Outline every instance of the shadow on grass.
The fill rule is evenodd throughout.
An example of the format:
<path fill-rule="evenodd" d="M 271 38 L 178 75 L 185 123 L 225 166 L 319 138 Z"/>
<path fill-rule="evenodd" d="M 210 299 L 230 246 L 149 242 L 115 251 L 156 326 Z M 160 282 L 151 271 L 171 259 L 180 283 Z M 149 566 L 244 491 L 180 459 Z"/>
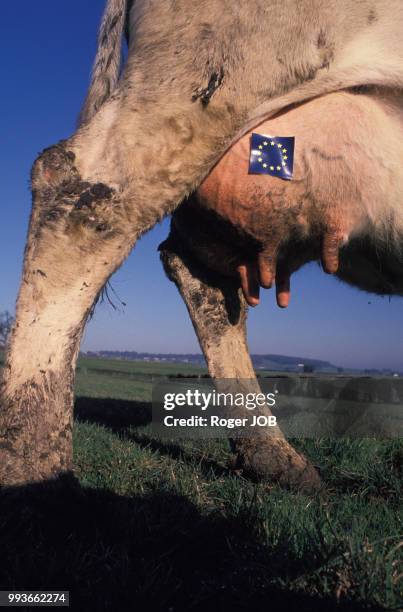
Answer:
<path fill-rule="evenodd" d="M 142 448 L 148 448 L 161 454 L 190 463 L 195 463 L 195 455 L 187 452 L 178 444 L 168 441 L 158 440 L 141 433 L 137 434 L 129 430 L 130 427 L 144 426 L 151 423 L 152 417 L 151 403 L 135 401 L 121 400 L 106 398 L 77 397 L 75 401 L 75 418 L 82 421 L 98 424 L 108 428 L 115 434 L 122 438 L 136 443 Z M 213 471 L 216 476 L 229 475 L 232 471 L 213 460 L 206 457 L 197 458 L 199 468 L 206 477 Z"/>
<path fill-rule="evenodd" d="M 74 414 L 75 418 L 81 421 L 85 421 L 102 425 L 109 428 L 116 433 L 131 426 L 143 426 L 151 423 L 152 417 L 152 410 L 150 402 L 144 402 L 133 400 L 126 400 L 110 398 L 76 397 L 75 401 Z"/>
<path fill-rule="evenodd" d="M 350 604 L 336 606 L 333 600 L 321 600 L 273 588 L 267 583 L 277 567 L 270 567 L 269 551 L 261 551 L 243 520 L 227 520 L 219 515 L 202 516 L 195 506 L 183 497 L 167 493 L 157 493 L 132 498 L 119 496 L 107 490 L 84 489 L 70 475 L 53 482 L 3 490 L 0 495 L 0 532 L 1 550 L 0 589 L 70 590 L 71 608 L 77 610 L 204 610 L 208 607 L 215 610 L 293 610 L 314 612 L 319 610 L 358 611 L 364 608 Z"/>

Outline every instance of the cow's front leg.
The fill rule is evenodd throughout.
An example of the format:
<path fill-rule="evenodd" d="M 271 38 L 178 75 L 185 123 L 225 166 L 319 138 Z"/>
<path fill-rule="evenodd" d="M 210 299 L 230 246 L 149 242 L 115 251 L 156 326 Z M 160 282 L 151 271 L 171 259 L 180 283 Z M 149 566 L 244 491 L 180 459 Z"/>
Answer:
<path fill-rule="evenodd" d="M 162 260 L 168 277 L 175 283 L 186 304 L 196 333 L 207 362 L 208 368 L 219 390 L 236 393 L 261 393 L 253 368 L 249 354 L 246 337 L 246 324 L 247 308 L 237 281 L 214 273 L 199 264 L 183 249 L 183 245 L 175 236 L 175 231 L 160 247 Z M 320 488 L 320 479 L 315 469 L 305 457 L 298 454 L 286 440 L 278 427 L 270 428 L 270 433 L 263 431 L 256 432 L 253 438 L 239 437 L 232 440 L 232 447 L 236 454 L 236 467 L 242 470 L 245 476 L 277 482 L 285 486 L 291 486 L 308 492 Z M 272 415 L 269 408 L 256 407 L 254 412 L 268 416 Z M 245 408 L 240 408 L 236 416 L 251 416 Z"/>

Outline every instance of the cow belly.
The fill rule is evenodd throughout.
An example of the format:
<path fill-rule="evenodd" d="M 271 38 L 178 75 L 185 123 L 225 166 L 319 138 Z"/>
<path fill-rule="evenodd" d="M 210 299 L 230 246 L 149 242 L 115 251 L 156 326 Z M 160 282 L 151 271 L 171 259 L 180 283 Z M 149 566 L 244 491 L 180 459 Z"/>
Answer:
<path fill-rule="evenodd" d="M 403 240 L 393 244 L 380 240 L 369 234 L 364 234 L 351 238 L 340 251 L 339 269 L 336 274 L 342 280 L 353 286 L 368 292 L 383 295 L 403 295 Z M 291 240 L 280 255 L 281 259 L 286 261 L 289 269 L 293 272 L 309 261 L 313 261 L 319 257 L 318 245 L 311 239 L 305 240 Z"/>

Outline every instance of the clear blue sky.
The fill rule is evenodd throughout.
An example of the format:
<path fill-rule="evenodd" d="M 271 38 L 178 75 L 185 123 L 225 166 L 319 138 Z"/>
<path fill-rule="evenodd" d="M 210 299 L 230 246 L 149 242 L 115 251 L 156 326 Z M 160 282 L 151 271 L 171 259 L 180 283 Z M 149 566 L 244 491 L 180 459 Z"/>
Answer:
<path fill-rule="evenodd" d="M 6 309 L 13 311 L 19 280 L 30 205 L 28 182 L 30 167 L 38 152 L 72 133 L 79 108 L 85 93 L 95 49 L 97 28 L 104 0 L 22 0 L 18 2 L 2 2 L 0 32 L 2 89 L 0 125 L 1 145 L 0 155 L 2 206 L 0 233 L 1 280 L 0 311 Z M 277 353 L 326 359 L 347 367 L 389 367 L 403 371 L 403 304 L 400 298 L 384 299 L 359 292 L 324 274 L 315 263 L 298 272 L 293 281 L 291 306 L 285 311 L 276 308 L 273 291 L 264 291 L 261 305 L 249 314 L 249 339 L 251 351 L 258 353 Z M 127 305 L 123 313 L 117 313 L 105 305 L 98 308 L 94 319 L 87 327 L 82 349 L 120 349 L 156 352 L 199 352 L 199 348 L 185 308 L 174 287 L 164 276 L 156 249 L 169 230 L 167 220 L 141 240 L 124 266 L 113 278 L 113 286 Z"/>

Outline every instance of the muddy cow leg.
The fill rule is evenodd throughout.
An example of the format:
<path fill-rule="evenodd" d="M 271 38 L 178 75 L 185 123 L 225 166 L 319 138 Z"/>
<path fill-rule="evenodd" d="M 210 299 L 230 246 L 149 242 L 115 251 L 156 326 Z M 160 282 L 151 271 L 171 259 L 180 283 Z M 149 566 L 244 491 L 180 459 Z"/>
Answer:
<path fill-rule="evenodd" d="M 231 391 L 231 384 L 234 392 L 261 393 L 252 365 L 247 345 L 246 334 L 247 307 L 237 281 L 215 274 L 199 264 L 186 253 L 181 245 L 172 236 L 160 246 L 162 261 L 167 275 L 176 285 L 187 306 L 194 328 L 207 362 L 210 374 L 216 381 L 216 386 L 222 391 Z M 307 459 L 295 451 L 286 440 L 277 426 L 268 432 L 259 431 L 253 438 L 240 437 L 231 441 L 232 447 L 236 454 L 236 467 L 242 469 L 243 474 L 254 479 L 263 479 L 298 488 L 305 491 L 315 490 L 320 487 L 320 480 L 316 471 Z M 266 416 L 272 415 L 268 407 L 258 409 Z M 245 409 L 245 413 L 236 416 L 247 416 Z"/>
<path fill-rule="evenodd" d="M 7 485 L 42 480 L 72 469 L 72 417 L 74 369 L 83 327 L 96 297 L 106 280 L 128 252 L 122 220 L 122 206 L 116 190 L 102 183 L 92 183 L 81 178 L 75 164 L 76 159 L 69 142 L 63 142 L 44 151 L 33 166 L 32 175 L 33 204 L 21 286 L 17 306 L 16 319 L 6 363 L 1 400 L 0 419 L 0 484 Z"/>

